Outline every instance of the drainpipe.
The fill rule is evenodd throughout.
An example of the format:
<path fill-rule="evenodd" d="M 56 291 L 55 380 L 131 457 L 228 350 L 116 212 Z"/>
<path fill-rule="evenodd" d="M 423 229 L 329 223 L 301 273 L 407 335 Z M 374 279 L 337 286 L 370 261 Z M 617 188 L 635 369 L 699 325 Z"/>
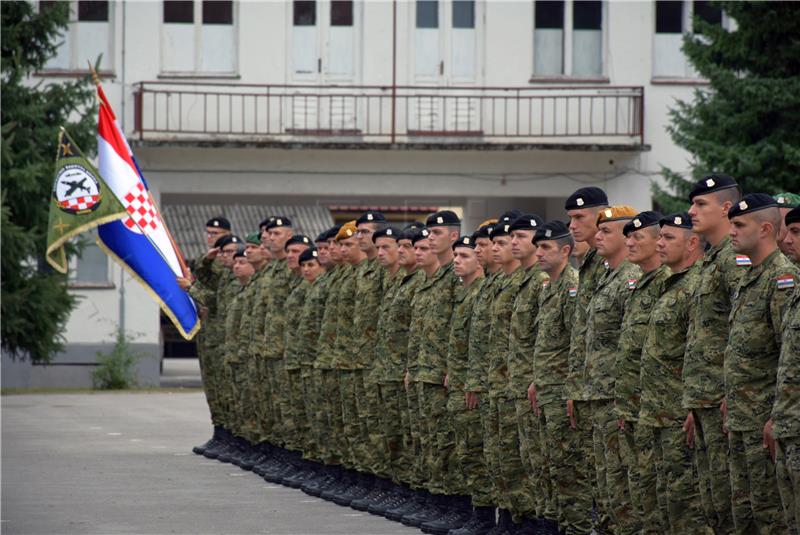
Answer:
<path fill-rule="evenodd" d="M 397 61 L 397 0 L 393 0 L 392 13 L 393 22 L 392 39 L 392 104 L 391 127 L 391 143 L 394 144 L 396 140 L 396 103 L 397 83 L 396 79 Z"/>

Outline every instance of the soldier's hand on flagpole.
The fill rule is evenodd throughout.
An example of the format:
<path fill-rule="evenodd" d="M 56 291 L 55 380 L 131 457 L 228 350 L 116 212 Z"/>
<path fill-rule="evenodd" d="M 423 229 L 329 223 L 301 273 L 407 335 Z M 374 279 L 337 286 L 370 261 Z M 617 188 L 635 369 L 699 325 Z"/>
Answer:
<path fill-rule="evenodd" d="M 191 287 L 192 283 L 191 279 L 184 277 L 176 277 L 176 281 L 178 285 L 182 290 L 186 291 Z"/>
<path fill-rule="evenodd" d="M 683 430 L 686 434 L 687 438 L 687 445 L 690 449 L 694 449 L 694 435 L 695 431 L 693 414 L 690 410 L 683 425 Z"/>

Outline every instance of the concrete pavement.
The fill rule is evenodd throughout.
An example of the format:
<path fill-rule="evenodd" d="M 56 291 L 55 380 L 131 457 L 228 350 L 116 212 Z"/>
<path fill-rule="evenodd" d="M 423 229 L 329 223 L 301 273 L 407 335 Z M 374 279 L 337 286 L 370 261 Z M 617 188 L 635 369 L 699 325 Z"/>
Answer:
<path fill-rule="evenodd" d="M 197 392 L 144 392 L 140 393 L 110 393 L 14 395 L 2 396 L 2 522 L 0 532 L 12 534 L 211 534 L 223 533 L 312 534 L 398 534 L 421 533 L 402 525 L 313 498 L 300 491 L 270 484 L 250 472 L 191 454 L 191 447 L 206 440 L 211 431 L 203 395 Z"/>

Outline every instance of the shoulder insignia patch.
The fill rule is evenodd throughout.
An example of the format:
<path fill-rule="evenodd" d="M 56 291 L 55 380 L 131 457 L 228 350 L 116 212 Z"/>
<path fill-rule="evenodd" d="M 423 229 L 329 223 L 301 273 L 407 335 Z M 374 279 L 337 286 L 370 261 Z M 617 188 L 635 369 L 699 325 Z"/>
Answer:
<path fill-rule="evenodd" d="M 748 256 L 744 255 L 736 255 L 736 265 L 739 266 L 751 266 L 752 264 L 751 260 Z"/>
<path fill-rule="evenodd" d="M 542 282 L 542 288 L 547 288 L 549 285 L 551 280 L 547 279 L 543 281 Z"/>
<path fill-rule="evenodd" d="M 570 287 L 568 291 L 569 297 L 576 297 L 577 295 L 577 287 Z"/>
<path fill-rule="evenodd" d="M 606 260 L 604 260 L 603 262 L 604 268 L 608 270 L 610 266 L 609 265 L 608 261 Z"/>
<path fill-rule="evenodd" d="M 637 279 L 628 279 L 627 286 L 629 290 L 634 290 L 636 287 Z"/>
<path fill-rule="evenodd" d="M 788 289 L 794 288 L 796 286 L 794 278 L 791 274 L 784 274 L 779 276 L 776 280 L 776 285 L 779 290 Z"/>

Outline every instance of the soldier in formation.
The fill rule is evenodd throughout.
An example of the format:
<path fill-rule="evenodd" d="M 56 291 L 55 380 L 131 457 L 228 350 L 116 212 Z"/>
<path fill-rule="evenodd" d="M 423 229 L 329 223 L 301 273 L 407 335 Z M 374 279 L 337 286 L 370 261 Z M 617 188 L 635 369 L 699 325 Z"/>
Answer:
<path fill-rule="evenodd" d="M 204 322 L 197 348 L 214 434 L 195 453 L 237 465 L 274 482 L 439 535 L 635 533 L 795 534 L 800 516 L 800 238 L 800 197 L 789 195 L 742 194 L 736 181 L 717 173 L 694 184 L 687 211 L 666 215 L 610 203 L 604 191 L 595 187 L 580 188 L 565 200 L 569 224 L 511 210 L 464 235 L 458 215 L 446 209 L 401 229 L 374 210 L 312 238 L 296 232 L 287 216 L 269 217 L 243 241 L 232 234 L 228 220 L 218 217 L 207 222 L 208 251 L 194 262 L 194 278 L 178 280 L 198 304 Z"/>

